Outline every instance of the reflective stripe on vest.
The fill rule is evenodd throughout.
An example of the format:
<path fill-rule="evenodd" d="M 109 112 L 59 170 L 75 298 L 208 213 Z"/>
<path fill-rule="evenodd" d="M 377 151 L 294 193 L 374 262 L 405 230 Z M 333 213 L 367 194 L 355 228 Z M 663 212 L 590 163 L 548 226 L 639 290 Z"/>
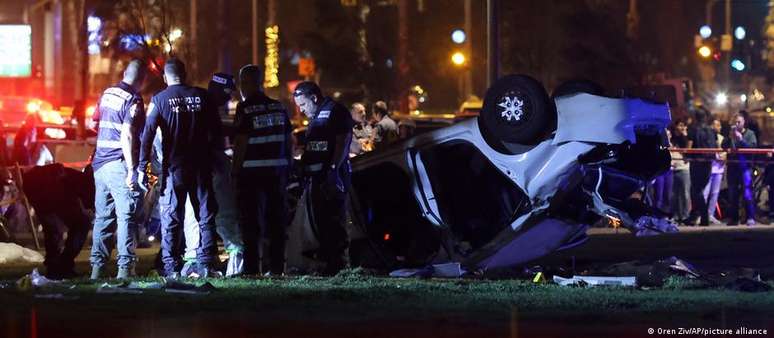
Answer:
<path fill-rule="evenodd" d="M 274 142 L 281 142 L 285 140 L 285 135 L 283 134 L 277 134 L 273 135 L 252 137 L 251 136 L 248 140 L 248 144 L 262 144 Z"/>
<path fill-rule="evenodd" d="M 121 142 L 119 141 L 99 140 L 97 140 L 97 148 L 103 148 L 118 149 L 122 148 Z"/>
<path fill-rule="evenodd" d="M 255 116 L 253 120 L 253 129 L 260 129 L 277 126 L 281 126 L 285 125 L 285 121 L 286 117 L 284 113 L 270 113 L 272 114 L 267 114 Z"/>
<path fill-rule="evenodd" d="M 328 142 L 326 141 L 309 141 L 306 146 L 306 150 L 311 151 L 318 151 L 323 152 L 328 150 Z"/>
<path fill-rule="evenodd" d="M 250 160 L 244 161 L 242 166 L 243 168 L 266 167 L 286 166 L 289 165 L 288 159 L 271 159 L 269 160 Z"/>
<path fill-rule="evenodd" d="M 104 120 L 99 122 L 99 128 L 112 129 L 117 130 L 121 130 L 123 125 L 124 124 L 114 122 L 106 121 L 105 122 Z"/>

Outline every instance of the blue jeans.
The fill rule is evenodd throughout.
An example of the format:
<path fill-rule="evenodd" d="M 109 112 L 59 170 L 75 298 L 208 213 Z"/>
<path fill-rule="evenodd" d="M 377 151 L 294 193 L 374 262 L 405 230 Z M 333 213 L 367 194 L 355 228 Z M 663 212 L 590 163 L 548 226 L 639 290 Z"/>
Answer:
<path fill-rule="evenodd" d="M 730 205 L 727 213 L 732 223 L 739 221 L 740 217 L 739 208 L 739 196 L 743 197 L 746 211 L 746 219 L 754 219 L 756 207 L 753 194 L 752 183 L 753 185 L 752 169 L 746 165 L 734 164 L 729 164 L 727 170 L 728 196 Z"/>
<path fill-rule="evenodd" d="M 94 173 L 95 185 L 95 217 L 92 235 L 92 248 L 90 260 L 92 266 L 102 266 L 108 261 L 112 250 L 114 234 L 118 252 L 117 261 L 118 267 L 128 267 L 136 262 L 135 241 L 137 229 L 137 217 L 136 213 L 141 194 L 139 189 L 131 189 L 126 185 L 127 169 L 124 161 L 113 161 L 105 164 Z"/>
<path fill-rule="evenodd" d="M 185 219 L 185 212 L 186 198 L 190 198 L 194 213 L 198 217 L 199 229 L 199 237 L 196 258 L 199 263 L 206 264 L 212 264 L 215 260 L 217 247 L 214 235 L 215 225 L 214 217 L 217 211 L 217 205 L 212 188 L 212 179 L 210 173 L 188 173 L 178 169 L 167 173 L 164 181 L 163 192 L 159 199 L 161 223 L 161 233 L 162 237 L 161 250 L 165 273 L 170 273 L 174 271 L 179 271 L 181 265 L 183 250 L 183 223 Z"/>

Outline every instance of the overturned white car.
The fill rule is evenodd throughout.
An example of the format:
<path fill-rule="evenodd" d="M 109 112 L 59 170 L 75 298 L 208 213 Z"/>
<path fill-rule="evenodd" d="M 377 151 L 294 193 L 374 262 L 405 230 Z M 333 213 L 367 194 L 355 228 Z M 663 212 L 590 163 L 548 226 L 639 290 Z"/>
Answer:
<path fill-rule="evenodd" d="M 612 98 L 589 94 L 585 87 L 570 88 L 552 101 L 541 84 L 528 76 L 512 75 L 501 79 L 487 91 L 480 117 L 414 137 L 380 151 L 354 158 L 350 213 L 354 227 L 370 242 L 370 250 L 386 267 L 417 266 L 440 262 L 459 262 L 469 270 L 483 270 L 521 264 L 555 251 L 574 246 L 585 241 L 587 227 L 605 216 L 639 235 L 676 231 L 676 227 L 663 216 L 655 214 L 640 199 L 646 183 L 669 168 L 670 155 L 662 142 L 664 129 L 670 121 L 669 106 L 631 98 Z"/>

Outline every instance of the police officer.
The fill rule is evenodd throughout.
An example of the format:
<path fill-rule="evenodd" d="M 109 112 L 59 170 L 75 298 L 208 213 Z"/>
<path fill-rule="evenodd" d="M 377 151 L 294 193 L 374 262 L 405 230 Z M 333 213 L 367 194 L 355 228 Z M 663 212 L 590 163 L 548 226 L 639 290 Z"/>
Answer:
<path fill-rule="evenodd" d="M 310 120 L 306 136 L 306 146 L 301 160 L 304 174 L 310 181 L 306 191 L 308 211 L 311 225 L 316 231 L 320 244 L 320 257 L 326 262 L 325 275 L 333 275 L 346 266 L 344 254 L 348 246 L 348 237 L 345 227 L 346 215 L 345 204 L 350 181 L 351 169 L 348 155 L 354 122 L 348 110 L 342 105 L 323 95 L 318 85 L 313 82 L 301 82 L 294 90 L 294 101 L 299 108 Z"/>
<path fill-rule="evenodd" d="M 168 277 L 179 277 L 182 249 L 182 226 L 184 219 L 186 197 L 190 198 L 198 218 L 200 239 L 197 250 L 196 265 L 193 270 L 201 277 L 215 277 L 220 275 L 213 267 L 217 247 L 214 236 L 215 223 L 214 219 L 217 207 L 212 189 L 212 167 L 213 140 L 219 138 L 214 127 L 218 122 L 213 120 L 218 115 L 209 111 L 206 91 L 201 88 L 185 85 L 185 67 L 182 61 L 172 57 L 164 64 L 164 78 L 168 87 L 154 96 L 148 108 L 148 117 L 143 134 L 140 156 L 140 178 L 143 185 L 147 185 L 147 178 L 143 171 L 150 159 L 154 138 L 158 128 L 161 132 L 163 160 L 160 181 L 162 185 L 160 201 L 162 230 L 162 248 L 163 274 Z"/>
<path fill-rule="evenodd" d="M 98 103 L 100 117 L 96 148 L 92 163 L 95 183 L 95 219 L 92 234 L 93 241 L 90 260 L 92 266 L 91 279 L 102 278 L 105 263 L 109 260 L 113 238 L 113 231 L 117 236 L 116 241 L 118 249 L 118 271 L 117 278 L 126 278 L 134 275 L 136 235 L 137 229 L 136 211 L 141 195 L 136 175 L 139 149 L 139 138 L 144 126 L 145 116 L 143 101 L 139 92 L 145 76 L 145 65 L 139 60 L 132 60 L 124 72 L 123 80 L 116 85 L 105 90 Z"/>
<path fill-rule="evenodd" d="M 237 105 L 235 120 L 236 131 L 234 176 L 236 180 L 237 199 L 241 214 L 241 223 L 243 236 L 245 243 L 245 258 L 244 273 L 249 274 L 258 274 L 263 273 L 260 241 L 262 231 L 269 236 L 268 252 L 270 263 L 268 271 L 273 275 L 283 275 L 285 268 L 286 226 L 288 222 L 288 210 L 286 189 L 291 161 L 292 147 L 291 139 L 292 127 L 287 111 L 280 102 L 266 96 L 263 90 L 263 72 L 257 65 L 245 65 L 239 72 L 240 89 L 243 100 Z"/>
<path fill-rule="evenodd" d="M 227 277 L 241 274 L 243 269 L 243 243 L 241 229 L 239 223 L 239 212 L 237 207 L 232 179 L 232 163 L 226 153 L 226 145 L 225 138 L 212 139 L 214 149 L 213 188 L 218 206 L 218 212 L 215 220 L 217 233 L 223 239 L 225 250 L 229 256 L 226 272 Z M 214 108 L 209 111 L 220 115 L 217 120 L 216 128 L 220 128 L 220 116 L 228 115 L 228 104 L 231 100 L 232 94 L 236 89 L 233 76 L 223 73 L 215 73 L 208 84 L 207 93 L 208 103 Z M 199 244 L 199 226 L 196 221 L 190 199 L 186 202 L 186 215 L 184 224 L 186 248 L 185 261 L 196 257 L 196 250 Z M 181 275 L 185 276 L 188 269 L 184 266 Z M 220 135 L 219 131 L 214 135 Z"/>

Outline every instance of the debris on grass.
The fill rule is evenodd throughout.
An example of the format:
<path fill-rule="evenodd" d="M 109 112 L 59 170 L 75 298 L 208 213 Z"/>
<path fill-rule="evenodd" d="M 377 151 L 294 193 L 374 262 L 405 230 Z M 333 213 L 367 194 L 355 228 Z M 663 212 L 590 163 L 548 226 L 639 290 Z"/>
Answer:
<path fill-rule="evenodd" d="M 43 255 L 36 251 L 22 247 L 14 243 L 0 243 L 0 265 L 21 264 L 39 264 L 44 262 L 44 258 Z"/>
<path fill-rule="evenodd" d="M 630 287 L 634 287 L 636 284 L 636 277 L 633 276 L 629 277 L 612 277 L 590 276 L 577 276 L 577 275 L 570 278 L 565 278 L 558 276 L 553 277 L 554 282 L 562 286 L 577 286 L 584 287 L 609 286 Z"/>
<path fill-rule="evenodd" d="M 452 278 L 458 278 L 464 275 L 467 271 L 463 269 L 460 263 L 454 262 L 448 263 L 431 265 L 418 269 L 401 269 L 390 272 L 389 276 L 401 278 L 412 277 L 429 278 L 429 277 Z"/>

